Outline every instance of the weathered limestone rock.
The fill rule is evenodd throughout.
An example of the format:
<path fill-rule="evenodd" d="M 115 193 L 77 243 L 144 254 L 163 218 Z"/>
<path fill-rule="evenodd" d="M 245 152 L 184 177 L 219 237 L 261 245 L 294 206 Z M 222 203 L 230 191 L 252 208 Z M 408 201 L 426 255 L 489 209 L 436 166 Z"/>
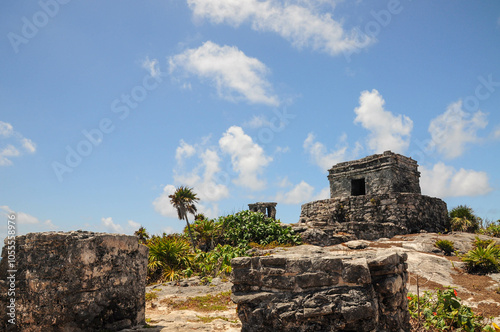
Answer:
<path fill-rule="evenodd" d="M 77 231 L 68 233 L 58 232 L 32 233 L 16 237 L 16 294 L 15 298 L 16 308 L 16 327 L 7 322 L 6 303 L 11 300 L 7 296 L 8 285 L 6 279 L 8 272 L 6 246 L 2 252 L 2 260 L 0 264 L 0 297 L 2 305 L 0 311 L 1 320 L 0 330 L 27 331 L 115 331 L 145 323 L 145 286 L 148 251 L 147 247 L 139 244 L 136 236 L 117 235 Z"/>
<path fill-rule="evenodd" d="M 406 294 L 407 273 L 406 254 L 387 250 L 344 256 L 313 246 L 301 246 L 268 256 L 235 258 L 231 261 L 233 284 L 233 301 L 238 304 L 238 314 L 241 321 L 243 332 L 290 331 L 409 331 L 409 319 Z"/>

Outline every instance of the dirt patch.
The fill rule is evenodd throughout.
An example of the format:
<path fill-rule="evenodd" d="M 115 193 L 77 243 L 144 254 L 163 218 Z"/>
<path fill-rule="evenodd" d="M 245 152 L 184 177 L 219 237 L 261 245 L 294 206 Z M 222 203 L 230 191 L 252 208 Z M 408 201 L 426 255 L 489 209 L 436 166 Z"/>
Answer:
<path fill-rule="evenodd" d="M 474 275 L 463 272 L 452 275 L 453 279 L 453 282 L 461 286 L 468 291 L 464 294 L 459 294 L 459 297 L 469 303 L 470 302 L 477 303 L 478 310 L 473 311 L 477 314 L 481 314 L 485 317 L 500 317 L 500 287 L 497 282 L 487 275 Z"/>
<path fill-rule="evenodd" d="M 371 242 L 369 246 L 369 247 L 374 248 L 390 248 L 397 247 L 402 248 L 402 243 L 396 243 L 398 242 L 393 243 L 381 242 Z"/>

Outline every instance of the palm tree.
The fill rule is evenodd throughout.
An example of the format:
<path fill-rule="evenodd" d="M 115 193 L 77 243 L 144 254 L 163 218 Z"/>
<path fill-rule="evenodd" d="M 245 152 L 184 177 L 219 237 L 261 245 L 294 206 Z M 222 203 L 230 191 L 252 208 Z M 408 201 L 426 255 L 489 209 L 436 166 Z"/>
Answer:
<path fill-rule="evenodd" d="M 138 237 L 139 241 L 139 243 L 145 244 L 149 238 L 149 234 L 147 233 L 145 228 L 142 225 L 138 230 L 134 232 L 134 235 Z"/>
<path fill-rule="evenodd" d="M 180 220 L 184 219 L 187 224 L 189 234 L 194 251 L 195 247 L 195 244 L 188 219 L 188 213 L 194 214 L 198 211 L 194 203 L 199 200 L 196 193 L 194 193 L 192 188 L 180 186 L 173 194 L 169 196 L 171 204 L 176 208 Z"/>

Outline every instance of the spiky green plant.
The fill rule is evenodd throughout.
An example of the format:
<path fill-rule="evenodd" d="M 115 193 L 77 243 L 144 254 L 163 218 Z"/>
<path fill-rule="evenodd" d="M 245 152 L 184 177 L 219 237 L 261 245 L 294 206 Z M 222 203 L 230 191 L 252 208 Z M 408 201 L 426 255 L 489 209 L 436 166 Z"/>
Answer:
<path fill-rule="evenodd" d="M 454 242 L 447 240 L 437 240 L 435 243 L 435 247 L 436 247 L 443 251 L 445 255 L 449 256 L 450 254 L 454 252 L 455 248 L 454 247 Z"/>
<path fill-rule="evenodd" d="M 485 247 L 479 246 L 469 251 L 461 257 L 462 261 L 466 263 L 466 268 L 469 272 L 474 273 L 491 273 L 500 271 L 500 247 L 491 242 L 490 244 Z"/>
<path fill-rule="evenodd" d="M 182 271 L 190 265 L 190 258 L 192 258 L 189 242 L 183 238 L 177 235 L 171 235 L 167 236 L 154 236 L 146 243 L 149 248 L 148 269 L 148 275 L 151 280 L 155 280 L 159 279 L 160 281 L 167 280 L 169 281 L 177 279 L 182 275 Z"/>

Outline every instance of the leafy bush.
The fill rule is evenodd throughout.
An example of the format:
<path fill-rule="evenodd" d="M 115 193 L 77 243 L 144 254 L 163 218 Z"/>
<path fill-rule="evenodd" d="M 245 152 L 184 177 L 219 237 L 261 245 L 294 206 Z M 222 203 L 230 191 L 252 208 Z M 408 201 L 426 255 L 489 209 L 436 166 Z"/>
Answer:
<path fill-rule="evenodd" d="M 179 279 L 182 275 L 182 271 L 190 265 L 190 260 L 192 256 L 190 252 L 190 243 L 183 237 L 177 234 L 159 236 L 155 235 L 148 240 L 146 244 L 149 248 L 148 267 L 148 277 L 150 281 L 158 281 Z"/>
<path fill-rule="evenodd" d="M 449 213 L 450 222 L 452 231 L 470 232 L 473 233 L 479 230 L 480 222 L 481 219 L 475 215 L 473 210 L 469 207 L 464 205 L 459 205 L 451 210 Z"/>
<path fill-rule="evenodd" d="M 221 230 L 221 224 L 212 219 L 207 219 L 202 215 L 197 215 L 197 218 L 193 224 L 192 223 L 193 237 L 195 238 L 195 242 L 198 248 L 206 252 L 215 249 L 216 244 L 220 242 Z M 186 234 L 186 228 L 185 231 Z"/>
<path fill-rule="evenodd" d="M 246 248 L 236 248 L 229 245 L 223 245 L 218 244 L 215 249 L 209 252 L 204 252 L 198 249 L 191 262 L 191 266 L 183 272 L 189 277 L 194 274 L 204 277 L 215 277 L 221 275 L 228 275 L 231 271 L 230 261 L 234 258 L 246 255 Z"/>
<path fill-rule="evenodd" d="M 408 303 L 410 315 L 421 323 L 426 329 L 433 328 L 440 331 L 456 329 L 473 332 L 474 331 L 494 331 L 492 327 L 486 324 L 483 317 L 474 314 L 470 307 L 461 304 L 460 300 L 457 296 L 456 290 L 449 288 L 443 291 L 437 290 L 435 296 L 430 292 L 425 292 L 423 297 L 418 297 L 410 292 L 408 295 Z"/>
<path fill-rule="evenodd" d="M 240 247 L 247 247 L 251 241 L 262 245 L 266 245 L 275 242 L 282 244 L 290 244 L 297 245 L 301 244 L 300 236 L 295 234 L 291 227 L 282 227 L 279 220 L 275 220 L 267 217 L 263 214 L 259 212 L 253 212 L 246 210 L 224 217 L 220 217 L 219 221 L 222 225 L 222 236 L 224 243 Z"/>
<path fill-rule="evenodd" d="M 435 247 L 436 247 L 443 251 L 445 255 L 449 256 L 450 255 L 455 251 L 454 244 L 454 242 L 447 240 L 437 240 L 435 243 Z"/>
<path fill-rule="evenodd" d="M 479 245 L 473 249 L 469 251 L 461 257 L 462 261 L 466 263 L 466 268 L 468 272 L 473 273 L 492 273 L 500 271 L 500 247 L 492 242 L 485 247 Z"/>

